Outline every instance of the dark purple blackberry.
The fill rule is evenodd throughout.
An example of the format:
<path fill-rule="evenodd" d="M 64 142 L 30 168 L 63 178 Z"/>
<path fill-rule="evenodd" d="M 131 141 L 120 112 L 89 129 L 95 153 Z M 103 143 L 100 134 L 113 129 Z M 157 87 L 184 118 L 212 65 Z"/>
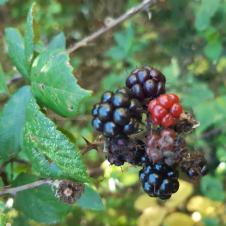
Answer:
<path fill-rule="evenodd" d="M 135 70 L 129 75 L 126 81 L 126 86 L 130 89 L 132 96 L 142 101 L 147 98 L 149 99 L 153 99 L 157 97 L 161 94 L 165 93 L 165 81 L 166 83 L 165 77 L 161 72 L 153 68 L 148 67 L 144 67 Z"/>
<path fill-rule="evenodd" d="M 110 163 L 119 166 L 123 165 L 126 162 L 135 165 L 141 165 L 148 159 L 146 156 L 145 145 L 142 141 L 138 140 L 132 140 L 127 137 L 116 137 L 112 138 L 107 138 L 105 142 L 105 145 L 106 157 Z"/>
<path fill-rule="evenodd" d="M 144 190 L 149 196 L 154 197 L 158 197 L 161 199 L 167 199 L 171 197 L 172 193 L 175 193 L 179 188 L 178 176 L 178 172 L 171 167 L 167 166 L 165 163 L 159 162 L 155 164 L 151 163 L 150 163 L 143 168 L 140 172 L 139 175 L 142 186 Z"/>
<path fill-rule="evenodd" d="M 125 88 L 121 88 L 114 93 L 108 91 L 103 94 L 101 98 L 101 103 L 95 104 L 92 110 L 93 119 L 92 122 L 92 126 L 98 131 L 103 133 L 107 137 L 113 137 L 119 135 L 129 135 L 134 133 L 138 130 L 140 122 L 142 118 L 142 107 L 137 99 L 132 98 L 129 89 Z"/>

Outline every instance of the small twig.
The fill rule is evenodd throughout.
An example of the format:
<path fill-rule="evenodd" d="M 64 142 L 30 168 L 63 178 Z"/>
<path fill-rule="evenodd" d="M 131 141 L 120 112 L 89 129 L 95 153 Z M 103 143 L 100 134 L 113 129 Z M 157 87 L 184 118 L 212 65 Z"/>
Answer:
<path fill-rule="evenodd" d="M 13 188 L 5 188 L 0 190 L 0 196 L 7 194 L 9 194 L 15 196 L 17 192 L 19 192 L 25 190 L 31 189 L 47 184 L 51 185 L 53 182 L 53 180 L 49 179 L 42 179 L 44 180 L 40 180 L 27 184 Z"/>
<path fill-rule="evenodd" d="M 112 20 L 104 26 L 95 32 L 88 36 L 84 38 L 80 41 L 76 43 L 70 48 L 67 51 L 69 54 L 73 52 L 81 47 L 85 46 L 89 43 L 96 39 L 103 34 L 107 32 L 121 23 L 138 13 L 142 11 L 147 9 L 150 5 L 154 4 L 158 0 L 144 0 L 144 1 L 137 5 L 138 6 L 133 7 L 123 14 L 117 18 Z"/>

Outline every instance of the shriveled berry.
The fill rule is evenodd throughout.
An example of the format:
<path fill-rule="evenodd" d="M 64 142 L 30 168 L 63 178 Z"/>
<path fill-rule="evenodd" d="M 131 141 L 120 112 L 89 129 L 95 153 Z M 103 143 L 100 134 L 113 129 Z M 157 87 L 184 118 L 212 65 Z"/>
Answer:
<path fill-rule="evenodd" d="M 161 128 L 161 129 L 151 131 L 147 138 L 146 144 L 147 144 L 146 152 L 148 157 L 150 158 L 148 159 L 154 163 L 155 163 L 156 170 L 166 171 L 165 170 L 165 168 L 162 168 L 166 165 L 170 166 L 174 166 L 178 164 L 182 157 L 183 152 L 185 144 L 184 139 L 176 134 L 174 130 Z M 170 176 L 174 176 L 176 175 L 172 175 Z"/>
<path fill-rule="evenodd" d="M 106 157 L 110 163 L 118 166 L 122 165 L 126 162 L 127 162 L 134 165 L 142 165 L 143 163 L 143 159 L 146 158 L 145 148 L 145 144 L 142 142 L 143 141 L 130 139 L 129 137 L 113 137 L 111 138 L 107 138 L 105 143 L 106 151 Z"/>
<path fill-rule="evenodd" d="M 206 174 L 208 170 L 207 165 L 207 163 L 203 154 L 204 153 L 198 152 L 185 152 L 183 156 L 181 163 L 180 161 L 180 166 L 183 171 L 192 179 L 195 179 Z"/>

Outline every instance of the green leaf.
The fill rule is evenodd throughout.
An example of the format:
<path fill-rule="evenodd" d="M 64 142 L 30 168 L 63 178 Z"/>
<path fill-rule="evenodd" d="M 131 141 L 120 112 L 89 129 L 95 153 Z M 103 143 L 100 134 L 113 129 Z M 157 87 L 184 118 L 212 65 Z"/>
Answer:
<path fill-rule="evenodd" d="M 203 194 L 209 198 L 214 200 L 217 201 L 223 201 L 225 200 L 224 187 L 222 183 L 218 178 L 212 176 L 206 175 L 208 176 L 203 177 L 201 181 L 201 190 Z"/>
<path fill-rule="evenodd" d="M 197 131 L 201 132 L 205 130 L 209 126 L 215 123 L 226 119 L 226 96 L 218 96 L 220 97 L 209 99 L 208 99 L 199 104 L 193 105 L 193 109 L 197 118 L 200 122 L 201 125 L 200 126 Z M 206 95 L 203 91 L 203 94 L 200 93 L 200 98 L 205 96 Z"/>
<path fill-rule="evenodd" d="M 202 31 L 206 29 L 209 25 L 211 19 L 215 14 L 218 9 L 220 4 L 220 0 L 202 0 L 201 5 L 198 9 L 196 14 L 195 23 L 195 27 L 198 31 Z"/>
<path fill-rule="evenodd" d="M 8 219 L 7 220 L 7 215 L 5 214 L 0 212 L 0 226 L 4 226 L 7 225 Z"/>
<path fill-rule="evenodd" d="M 30 77 L 29 76 L 26 60 L 24 46 L 24 42 L 22 37 L 18 30 L 13 28 L 7 28 L 5 31 L 5 38 L 7 43 L 8 49 L 8 53 L 12 61 L 15 65 L 18 71 L 26 78 Z"/>
<path fill-rule="evenodd" d="M 49 50 L 54 50 L 58 49 L 65 50 L 66 48 L 66 41 L 65 36 L 63 32 L 61 32 L 52 39 L 49 44 L 48 47 Z"/>
<path fill-rule="evenodd" d="M 81 102 L 85 97 L 89 96 L 91 92 L 83 89 L 78 85 L 76 80 L 72 73 L 72 68 L 69 63 L 69 58 L 67 54 L 62 51 L 55 50 L 51 51 L 46 51 L 42 53 L 34 60 L 31 72 L 31 78 L 32 90 L 36 98 L 45 105 L 57 113 L 63 116 L 74 116 L 76 113 Z"/>
<path fill-rule="evenodd" d="M 26 226 L 30 226 L 29 222 L 28 224 L 29 219 L 24 215 L 20 213 L 16 218 L 14 218 L 13 222 L 13 226 L 22 226 L 20 225 Z"/>
<path fill-rule="evenodd" d="M 191 84 L 186 87 L 185 88 L 183 92 L 183 104 L 187 106 L 188 107 L 192 107 L 197 106 L 201 103 L 211 100 L 214 98 L 214 94 L 208 86 L 207 84 L 199 82 L 195 80 L 191 83 Z M 199 96 L 199 98 L 196 97 Z"/>
<path fill-rule="evenodd" d="M 172 63 L 168 65 L 163 68 L 163 73 L 166 77 L 167 81 L 168 81 L 169 85 L 172 84 L 176 83 L 178 80 L 178 78 L 180 74 L 180 68 L 178 62 L 179 61 L 175 58 L 172 58 L 171 62 Z"/>
<path fill-rule="evenodd" d="M 209 41 L 207 45 L 205 46 L 204 51 L 205 55 L 211 60 L 213 61 L 218 60 L 218 59 L 220 56 L 222 52 L 223 48 L 223 47 L 222 43 L 220 39 L 214 39 L 210 41 Z"/>
<path fill-rule="evenodd" d="M 24 132 L 24 141 L 23 145 L 24 149 L 28 154 L 30 158 L 34 160 L 35 162 L 34 166 L 38 172 L 45 176 L 50 176 L 58 178 L 63 178 L 74 179 L 78 181 L 84 182 L 88 180 L 85 167 L 83 163 L 79 152 L 76 150 L 74 145 L 70 143 L 66 136 L 56 129 L 54 123 L 47 118 L 45 116 L 39 109 L 39 107 L 33 98 L 29 104 L 26 110 L 26 120 Z M 48 166 L 52 166 L 50 170 L 48 170 Z M 45 173 L 45 169 L 43 166 L 47 168 Z"/>
<path fill-rule="evenodd" d="M 8 92 L 8 90 L 5 79 L 5 75 L 2 68 L 1 63 L 0 65 L 0 95 L 3 94 L 7 94 Z"/>
<path fill-rule="evenodd" d="M 124 60 L 129 62 L 130 61 L 133 59 L 133 55 L 137 52 L 138 52 L 144 49 L 147 43 L 146 40 L 140 40 L 138 41 L 135 35 L 135 30 L 133 26 L 132 26 L 130 22 L 127 28 L 127 29 L 122 32 L 118 32 L 115 34 L 114 35 L 114 39 L 116 43 L 116 45 L 108 50 L 105 54 L 107 56 L 113 59 L 114 60 Z"/>
<path fill-rule="evenodd" d="M 5 105 L 3 109 L 3 111 L 0 117 L 0 158 L 2 158 L 6 160 L 15 155 L 20 151 L 22 143 L 23 135 L 23 128 L 25 121 L 25 113 L 26 107 L 31 97 L 31 93 L 30 88 L 26 86 L 18 90 L 10 99 Z"/>
<path fill-rule="evenodd" d="M 226 162 L 226 149 L 222 147 L 219 147 L 217 150 L 217 156 L 218 160 L 222 162 Z"/>
<path fill-rule="evenodd" d="M 34 42 L 37 38 L 35 37 L 37 34 L 35 27 L 36 23 L 34 19 L 34 17 L 35 3 L 33 3 L 30 8 L 27 18 L 25 34 L 25 41 L 24 39 L 25 47 L 25 55 L 27 63 L 27 66 L 30 70 L 31 66 L 31 63 L 33 58 L 34 52 Z"/>
<path fill-rule="evenodd" d="M 15 198 L 15 208 L 24 214 L 28 218 L 30 218 L 39 222 L 49 224 L 53 224 L 58 222 L 62 222 L 62 221 L 66 216 L 71 207 L 59 201 L 54 195 L 54 193 L 49 185 L 43 185 L 39 187 L 32 189 L 22 191 L 17 194 Z M 25 174 L 21 174 L 16 180 L 13 185 L 16 186 L 22 185 L 36 181 L 37 179 L 36 177 L 31 175 Z"/>
<path fill-rule="evenodd" d="M 86 209 L 98 210 L 99 211 L 104 210 L 104 206 L 100 197 L 98 193 L 93 189 L 89 186 L 86 185 L 85 187 L 85 191 L 84 192 L 78 201 L 76 202 L 79 207 Z"/>
<path fill-rule="evenodd" d="M 29 157 L 32 162 L 32 168 L 37 171 L 38 171 L 40 175 L 44 177 L 48 177 L 50 176 L 53 178 L 63 178 L 64 176 L 64 174 L 60 168 L 54 163 L 49 161 L 49 160 L 44 154 L 40 153 L 40 151 L 34 148 L 33 150 L 32 148 L 32 153 L 30 152 L 27 153 Z M 26 152 L 26 147 L 25 150 Z"/>

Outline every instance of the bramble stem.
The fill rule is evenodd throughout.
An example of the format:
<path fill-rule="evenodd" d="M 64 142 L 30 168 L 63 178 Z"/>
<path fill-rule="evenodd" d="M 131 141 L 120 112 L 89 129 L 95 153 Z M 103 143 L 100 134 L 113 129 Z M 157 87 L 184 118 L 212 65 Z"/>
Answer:
<path fill-rule="evenodd" d="M 145 0 L 139 4 L 138 5 L 131 8 L 126 12 L 117 18 L 112 20 L 104 26 L 100 28 L 100 29 L 88 36 L 84 38 L 80 41 L 76 43 L 70 48 L 67 51 L 69 54 L 82 47 L 87 46 L 87 44 L 98 38 L 98 37 L 107 32 L 121 23 L 138 13 L 142 11 L 147 9 L 150 5 L 154 4 L 158 0 Z"/>

